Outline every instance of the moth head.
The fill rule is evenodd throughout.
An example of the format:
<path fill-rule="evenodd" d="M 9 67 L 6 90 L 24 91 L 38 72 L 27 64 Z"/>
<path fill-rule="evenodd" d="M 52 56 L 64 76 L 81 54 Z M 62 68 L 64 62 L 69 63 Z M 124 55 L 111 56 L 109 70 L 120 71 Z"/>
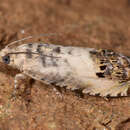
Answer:
<path fill-rule="evenodd" d="M 17 59 L 15 54 L 12 53 L 15 52 L 15 49 L 5 48 L 1 50 L 0 53 L 0 62 L 4 63 L 5 64 L 9 65 L 16 68 L 17 65 L 16 62 Z"/>
<path fill-rule="evenodd" d="M 10 66 L 14 68 L 16 68 L 20 70 L 22 70 L 24 64 L 26 61 L 26 63 L 31 61 L 32 59 L 32 55 L 38 55 L 38 53 L 34 52 L 32 52 L 32 51 L 28 49 L 28 45 L 23 44 L 23 45 L 12 48 L 8 47 L 6 47 L 0 51 L 0 62 L 1 62 Z"/>
<path fill-rule="evenodd" d="M 8 55 L 3 56 L 2 59 L 3 63 L 8 64 L 10 64 L 10 55 L 6 54 Z"/>

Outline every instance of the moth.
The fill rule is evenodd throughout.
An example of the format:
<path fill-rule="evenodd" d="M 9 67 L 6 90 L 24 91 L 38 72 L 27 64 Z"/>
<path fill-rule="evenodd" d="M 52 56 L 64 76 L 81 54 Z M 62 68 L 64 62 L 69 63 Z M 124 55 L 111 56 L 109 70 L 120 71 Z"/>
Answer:
<path fill-rule="evenodd" d="M 89 48 L 81 47 L 67 46 L 57 45 L 39 42 L 40 43 L 30 43 L 19 45 L 11 46 L 13 45 L 8 45 L 0 51 L 0 61 L 6 64 L 15 68 L 19 69 L 21 73 L 15 76 L 15 87 L 17 87 L 17 80 L 24 78 L 28 76 L 43 83 L 55 85 L 61 87 L 65 87 L 68 89 L 75 90 L 80 89 L 84 93 L 92 95 L 98 95 L 102 97 L 106 97 L 108 96 L 112 97 L 123 96 L 128 96 L 128 90 L 130 87 L 130 57 L 124 55 L 110 50 Z"/>

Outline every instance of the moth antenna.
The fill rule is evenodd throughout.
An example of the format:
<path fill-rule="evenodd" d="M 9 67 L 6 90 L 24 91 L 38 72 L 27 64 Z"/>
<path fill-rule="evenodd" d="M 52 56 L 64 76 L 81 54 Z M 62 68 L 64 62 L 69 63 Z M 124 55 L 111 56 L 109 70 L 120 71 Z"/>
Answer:
<path fill-rule="evenodd" d="M 8 47 L 15 44 L 16 43 L 17 43 L 21 41 L 25 41 L 25 40 L 33 38 L 33 36 L 28 36 L 28 37 L 20 39 L 21 40 L 17 40 L 13 42 L 12 42 L 5 47 Z"/>
<path fill-rule="evenodd" d="M 11 53 L 6 54 L 8 55 L 13 54 L 28 54 L 28 52 L 15 52 Z M 47 55 L 43 54 L 43 56 L 55 58 L 59 58 L 61 57 L 57 57 L 52 55 Z M 39 53 L 35 52 L 29 52 L 32 54 L 41 55 Z"/>
<path fill-rule="evenodd" d="M 5 47 L 7 48 L 13 46 L 11 45 L 15 45 L 15 44 L 20 42 L 23 41 L 37 37 L 48 36 L 60 35 L 61 34 L 53 33 L 48 33 L 50 34 L 45 34 L 35 35 L 33 36 L 31 35 L 27 37 L 23 38 L 19 40 L 17 40 L 13 42 L 12 42 Z"/>

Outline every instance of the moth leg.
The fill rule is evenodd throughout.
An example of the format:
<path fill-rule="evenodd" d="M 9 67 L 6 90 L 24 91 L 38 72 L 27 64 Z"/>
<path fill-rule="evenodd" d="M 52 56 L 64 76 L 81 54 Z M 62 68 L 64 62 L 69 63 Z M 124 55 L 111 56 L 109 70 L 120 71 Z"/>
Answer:
<path fill-rule="evenodd" d="M 20 81 L 19 83 L 20 80 L 24 80 L 28 77 L 24 74 L 22 73 L 17 74 L 15 75 L 14 84 L 14 89 L 18 89 L 19 85 Z"/>
<path fill-rule="evenodd" d="M 22 73 L 18 73 L 20 74 L 16 74 L 14 81 L 14 88 L 12 96 L 15 97 L 19 95 L 21 95 L 26 91 L 27 87 L 29 84 L 28 85 L 29 81 L 29 77 Z"/>
<path fill-rule="evenodd" d="M 54 85 L 53 90 L 56 94 L 56 95 L 62 99 L 63 97 L 61 90 L 56 86 L 55 87 Z"/>

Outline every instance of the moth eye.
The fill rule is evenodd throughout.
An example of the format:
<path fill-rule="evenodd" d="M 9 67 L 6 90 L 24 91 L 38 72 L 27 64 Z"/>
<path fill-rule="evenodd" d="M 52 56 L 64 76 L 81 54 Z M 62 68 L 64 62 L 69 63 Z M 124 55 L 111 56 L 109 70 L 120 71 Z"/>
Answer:
<path fill-rule="evenodd" d="M 7 64 L 11 63 L 10 62 L 10 56 L 8 55 L 4 55 L 6 56 L 2 56 L 4 57 L 2 58 L 4 63 Z"/>

